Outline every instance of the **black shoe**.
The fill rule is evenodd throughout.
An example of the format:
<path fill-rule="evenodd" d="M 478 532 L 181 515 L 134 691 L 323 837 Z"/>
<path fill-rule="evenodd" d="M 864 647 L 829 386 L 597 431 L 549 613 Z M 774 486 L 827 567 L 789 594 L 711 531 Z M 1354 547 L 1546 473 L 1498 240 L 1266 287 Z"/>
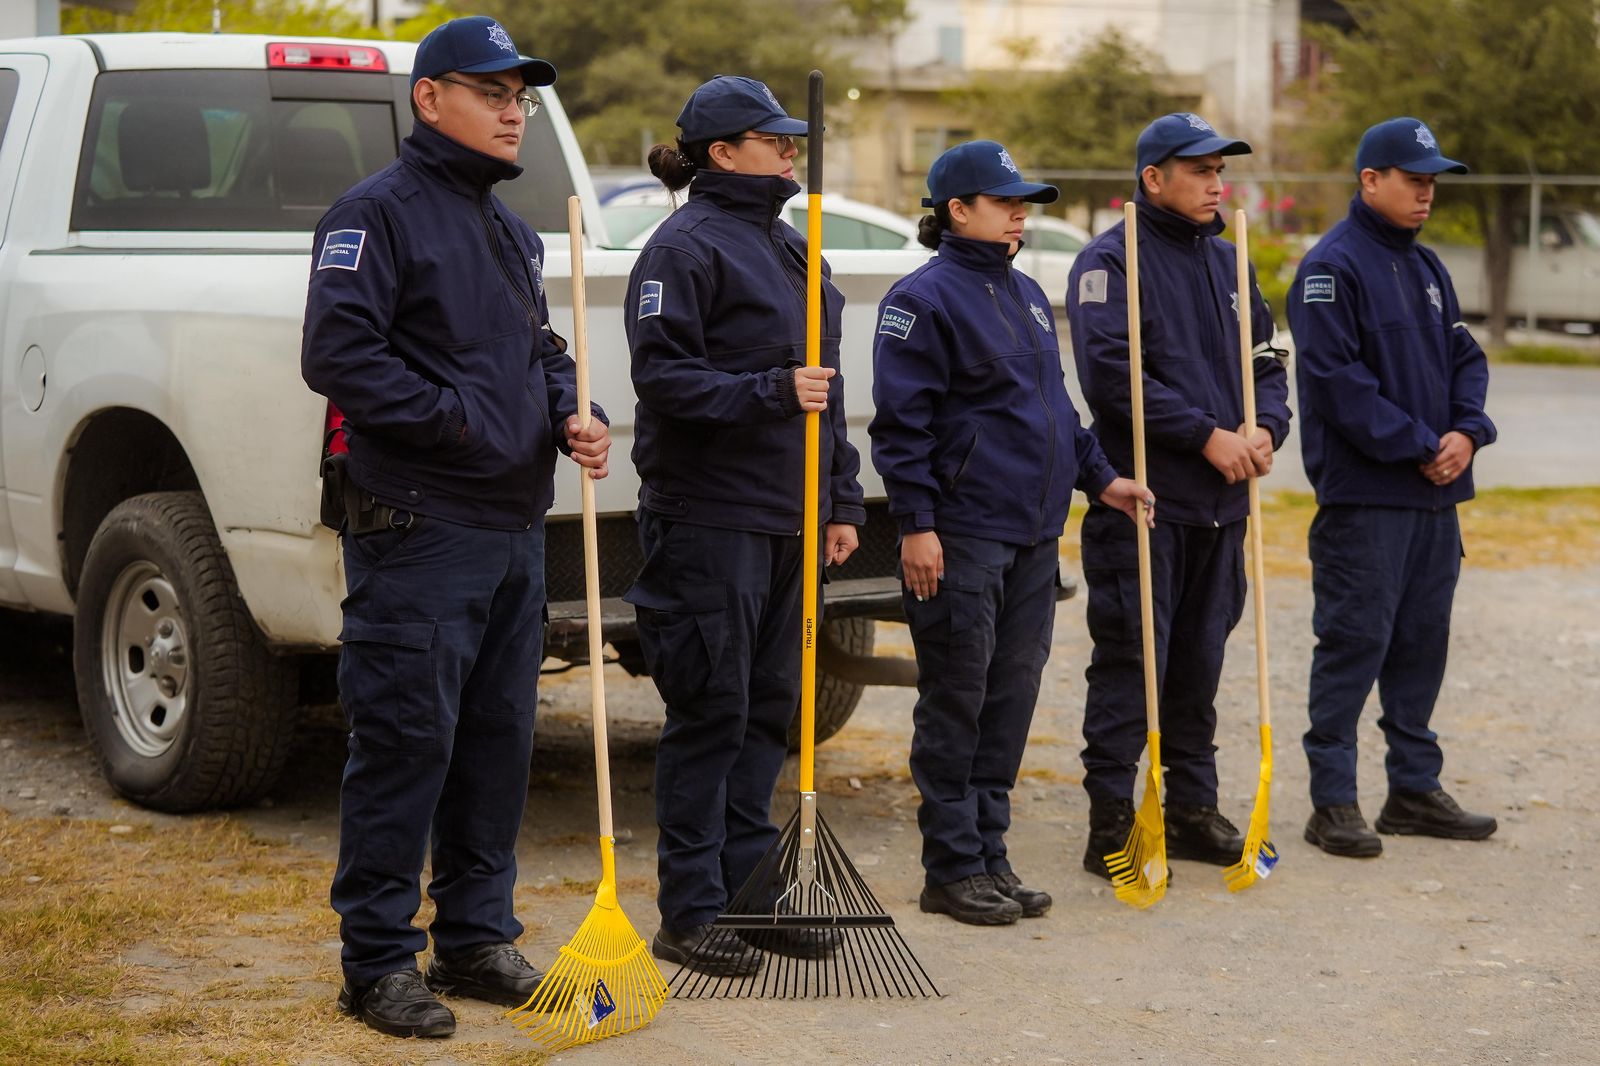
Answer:
<path fill-rule="evenodd" d="M 1122 850 L 1127 843 L 1134 821 L 1134 809 L 1131 799 L 1121 799 L 1107 803 L 1091 804 L 1089 838 L 1083 860 L 1084 870 L 1110 881 L 1111 875 L 1105 864 L 1105 856 Z"/>
<path fill-rule="evenodd" d="M 651 950 L 654 957 L 712 976 L 745 976 L 755 973 L 760 967 L 764 957 L 762 952 L 750 946 L 731 930 L 718 929 L 711 922 L 682 931 L 673 931 L 664 927 L 659 929 L 652 941 Z"/>
<path fill-rule="evenodd" d="M 838 929 L 825 927 L 803 928 L 790 928 L 777 927 L 770 929 L 733 929 L 734 935 L 754 949 L 800 959 L 823 959 L 831 957 L 843 939 Z"/>
<path fill-rule="evenodd" d="M 1493 834 L 1498 828 L 1495 817 L 1466 812 L 1442 788 L 1425 793 L 1391 792 L 1375 823 L 1376 828 L 1380 833 L 1406 835 L 1421 835 L 1460 840 L 1481 840 Z"/>
<path fill-rule="evenodd" d="M 447 957 L 436 953 L 428 967 L 425 980 L 428 987 L 437 994 L 474 998 L 505 1006 L 520 1006 L 532 998 L 544 976 L 542 972 L 529 964 L 516 947 L 509 943 L 491 943 L 476 946 L 456 955 Z"/>
<path fill-rule="evenodd" d="M 1382 853 L 1382 841 L 1368 826 L 1357 804 L 1316 807 L 1305 828 L 1304 835 L 1306 840 L 1332 855 L 1348 857 L 1375 857 Z"/>
<path fill-rule="evenodd" d="M 1018 903 L 1022 909 L 1022 917 L 1029 918 L 1043 916 L 1052 906 L 1052 898 L 1047 892 L 1026 887 L 1014 872 L 1008 871 L 1003 873 L 991 875 L 996 890 L 1002 895 Z"/>
<path fill-rule="evenodd" d="M 1166 853 L 1168 858 L 1203 862 L 1221 866 L 1228 866 L 1241 861 L 1245 841 L 1238 829 L 1212 805 L 1169 804 L 1165 810 Z"/>
<path fill-rule="evenodd" d="M 1024 914 L 1021 904 L 1001 894 L 988 873 L 980 873 L 947 884 L 926 886 L 921 893 L 920 907 L 923 912 L 945 914 L 962 923 L 987 926 L 1013 924 Z"/>
<path fill-rule="evenodd" d="M 340 1012 L 358 1018 L 371 1028 L 392 1036 L 434 1038 L 452 1036 L 456 1027 L 455 1015 L 429 991 L 416 969 L 403 969 L 386 974 L 369 986 L 354 986 L 347 980 L 340 992 L 337 1003 Z"/>

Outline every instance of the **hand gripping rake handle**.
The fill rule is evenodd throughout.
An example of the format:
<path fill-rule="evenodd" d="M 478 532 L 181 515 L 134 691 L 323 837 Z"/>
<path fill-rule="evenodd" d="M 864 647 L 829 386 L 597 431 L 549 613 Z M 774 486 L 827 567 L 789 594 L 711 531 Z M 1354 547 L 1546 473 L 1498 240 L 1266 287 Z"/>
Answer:
<path fill-rule="evenodd" d="M 803 503 L 803 642 L 801 671 L 799 788 L 800 792 L 800 838 L 797 880 L 803 891 L 810 888 L 815 874 L 816 834 L 814 772 L 815 746 L 815 684 L 818 614 L 818 551 L 819 517 L 820 413 L 812 410 L 805 415 L 805 449 Z M 806 365 L 813 368 L 821 364 L 822 307 L 821 245 L 822 241 L 821 197 L 823 162 L 823 74 L 814 69 L 809 76 L 808 108 L 807 215 Z"/>
<path fill-rule="evenodd" d="M 1253 592 L 1258 684 L 1259 721 L 1262 749 L 1262 783 L 1270 782 L 1271 757 L 1270 697 L 1264 578 L 1263 536 L 1258 478 L 1253 474 L 1248 482 L 1251 580 Z M 1247 222 L 1245 210 L 1239 209 L 1235 213 L 1237 280 L 1241 372 L 1245 431 L 1247 436 L 1254 432 L 1257 414 L 1253 364 L 1253 324 L 1251 320 Z"/>
<path fill-rule="evenodd" d="M 1134 479 L 1140 489 L 1136 527 L 1138 555 L 1142 647 L 1148 741 L 1152 778 L 1159 785 L 1161 769 L 1159 746 L 1159 715 L 1156 649 L 1154 629 L 1150 535 L 1146 515 L 1148 488 L 1146 461 L 1137 227 L 1136 205 L 1130 200 L 1124 204 L 1125 227 L 1132 434 L 1134 457 Z"/>
<path fill-rule="evenodd" d="M 603 650 L 595 486 L 588 469 L 580 469 L 591 698 L 602 865 L 602 877 L 596 899 L 597 905 L 617 908 L 613 820 L 603 666 Z M 585 290 L 582 251 L 583 222 L 580 197 L 573 195 L 567 200 L 571 261 L 578 416 L 581 429 L 588 429 L 593 418 L 590 399 Z"/>

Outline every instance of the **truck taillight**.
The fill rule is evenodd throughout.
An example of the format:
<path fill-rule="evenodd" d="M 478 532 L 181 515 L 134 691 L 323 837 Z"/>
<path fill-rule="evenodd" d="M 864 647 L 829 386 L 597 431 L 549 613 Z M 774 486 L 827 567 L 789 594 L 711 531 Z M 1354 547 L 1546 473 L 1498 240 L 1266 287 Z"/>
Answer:
<path fill-rule="evenodd" d="M 329 402 L 326 411 L 323 456 L 349 452 L 344 433 L 340 431 L 345 420 L 343 414 L 333 403 Z"/>
<path fill-rule="evenodd" d="M 268 66 L 272 69 L 311 69 L 387 73 L 387 63 L 384 54 L 377 47 L 333 44 L 291 43 L 269 43 L 268 48 Z"/>

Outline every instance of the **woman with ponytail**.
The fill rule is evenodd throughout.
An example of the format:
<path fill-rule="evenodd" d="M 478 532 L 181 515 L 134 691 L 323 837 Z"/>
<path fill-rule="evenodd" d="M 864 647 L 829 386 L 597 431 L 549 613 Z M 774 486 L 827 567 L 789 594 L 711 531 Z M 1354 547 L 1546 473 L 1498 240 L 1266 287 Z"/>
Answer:
<path fill-rule="evenodd" d="M 822 366 L 806 367 L 806 242 L 778 213 L 800 187 L 794 180 L 795 139 L 808 133 L 806 122 L 787 116 L 765 84 L 745 77 L 717 77 L 695 89 L 679 117 L 677 146 L 658 145 L 649 154 L 650 169 L 673 192 L 689 187 L 688 201 L 657 227 L 631 273 L 625 313 L 637 397 L 633 461 L 641 479 L 638 521 L 645 563 L 626 599 L 635 605 L 642 653 L 667 709 L 656 766 L 660 928 L 651 945 L 655 957 L 721 976 L 755 972 L 763 950 L 814 957 L 831 951 L 831 941 L 778 930 L 752 935 L 750 944 L 704 943 L 706 930 L 779 835 L 768 812 L 800 694 L 802 581 L 821 578 L 802 571 L 805 412 L 821 411 L 823 563 L 841 565 L 858 545 L 856 527 L 866 521 L 857 454 L 846 438 L 839 360 L 842 293 L 824 280 Z"/>

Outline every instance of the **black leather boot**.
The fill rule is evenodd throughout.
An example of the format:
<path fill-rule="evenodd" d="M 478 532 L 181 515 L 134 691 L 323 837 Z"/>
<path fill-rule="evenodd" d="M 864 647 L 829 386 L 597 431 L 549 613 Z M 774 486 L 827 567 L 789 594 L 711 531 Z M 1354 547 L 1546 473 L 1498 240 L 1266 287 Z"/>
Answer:
<path fill-rule="evenodd" d="M 1244 838 L 1238 829 L 1212 805 L 1169 804 L 1165 809 L 1166 850 L 1168 858 L 1196 861 L 1225 866 L 1239 862 L 1243 854 Z"/>
<path fill-rule="evenodd" d="M 1382 853 L 1382 841 L 1369 827 L 1356 803 L 1315 808 L 1305 828 L 1305 839 L 1330 854 L 1347 857 L 1375 857 Z"/>
<path fill-rule="evenodd" d="M 950 883 L 926 886 L 921 893 L 920 907 L 923 912 L 945 914 L 963 923 L 978 925 L 1002 925 L 1015 923 L 1023 914 L 1022 905 L 998 892 L 992 878 L 986 873 L 980 873 Z"/>
<path fill-rule="evenodd" d="M 660 929 L 652 940 L 651 949 L 654 957 L 712 976 L 745 976 L 754 973 L 761 967 L 764 955 L 728 930 L 718 931 L 710 922 L 685 930 Z"/>
<path fill-rule="evenodd" d="M 338 997 L 337 1005 L 340 1012 L 358 1018 L 371 1028 L 392 1036 L 434 1038 L 452 1036 L 456 1027 L 455 1015 L 426 987 L 417 969 L 403 969 L 384 975 L 370 985 L 356 986 L 346 981 Z"/>
<path fill-rule="evenodd" d="M 1475 814 L 1464 811 L 1448 793 L 1440 788 L 1426 793 L 1391 792 L 1374 825 L 1380 833 L 1404 835 L 1421 835 L 1460 840 L 1482 840 L 1497 831 L 1497 820 L 1491 816 Z"/>
<path fill-rule="evenodd" d="M 1105 856 L 1121 850 L 1127 842 L 1134 821 L 1134 809 L 1131 799 L 1090 804 L 1089 837 L 1083 860 L 1084 870 L 1110 881 L 1111 875 L 1105 864 Z"/>
<path fill-rule="evenodd" d="M 521 1006 L 535 994 L 544 974 L 527 962 L 516 947 L 509 943 L 491 943 L 475 946 L 461 953 L 446 957 L 436 953 L 426 972 L 426 984 L 436 994 L 474 998 L 505 1006 Z"/>
<path fill-rule="evenodd" d="M 1042 916 L 1051 908 L 1053 901 L 1051 896 L 1044 891 L 1026 887 L 1014 871 L 990 875 L 997 890 L 1002 895 L 1018 903 L 1022 909 L 1022 917 L 1028 918 Z"/>

